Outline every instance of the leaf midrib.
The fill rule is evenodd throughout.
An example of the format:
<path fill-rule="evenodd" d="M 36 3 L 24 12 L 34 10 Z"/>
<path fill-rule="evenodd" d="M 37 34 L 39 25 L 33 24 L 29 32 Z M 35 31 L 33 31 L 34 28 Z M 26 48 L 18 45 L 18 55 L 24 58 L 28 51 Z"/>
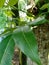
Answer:
<path fill-rule="evenodd" d="M 35 51 L 32 50 L 28 41 L 26 38 L 26 37 L 23 31 L 22 32 L 23 36 L 28 45 L 34 56 L 35 58 L 35 54 L 33 52 Z"/>

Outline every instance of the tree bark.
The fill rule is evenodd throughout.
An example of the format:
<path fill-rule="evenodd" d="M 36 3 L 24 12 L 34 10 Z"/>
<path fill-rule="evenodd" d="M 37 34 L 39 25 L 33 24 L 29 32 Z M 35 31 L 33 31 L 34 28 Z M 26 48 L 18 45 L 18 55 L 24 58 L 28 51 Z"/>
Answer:
<path fill-rule="evenodd" d="M 36 38 L 38 42 L 38 49 L 40 58 L 43 65 L 48 65 L 48 52 L 49 44 L 48 46 L 49 42 L 49 24 L 47 22 L 46 24 L 40 25 L 35 29 L 34 30 L 36 37 Z"/>

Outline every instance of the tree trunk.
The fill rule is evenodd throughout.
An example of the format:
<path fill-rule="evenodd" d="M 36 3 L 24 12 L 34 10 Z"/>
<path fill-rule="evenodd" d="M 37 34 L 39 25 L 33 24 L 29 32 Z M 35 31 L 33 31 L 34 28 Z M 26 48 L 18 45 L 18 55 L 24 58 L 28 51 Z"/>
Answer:
<path fill-rule="evenodd" d="M 38 48 L 39 51 L 39 53 L 41 60 L 42 64 L 44 65 L 48 65 L 48 50 L 49 38 L 49 24 L 44 24 L 39 26 L 35 29 L 35 32 L 38 43 L 39 50 Z"/>

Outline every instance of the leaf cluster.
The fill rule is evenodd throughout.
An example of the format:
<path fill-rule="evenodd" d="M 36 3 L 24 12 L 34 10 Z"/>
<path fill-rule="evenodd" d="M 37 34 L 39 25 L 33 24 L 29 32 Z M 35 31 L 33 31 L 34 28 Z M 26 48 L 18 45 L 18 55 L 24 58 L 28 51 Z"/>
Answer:
<path fill-rule="evenodd" d="M 47 0 L 44 1 L 44 4 L 41 4 L 41 0 L 39 1 L 40 0 L 35 0 L 36 6 L 38 5 L 39 7 L 39 11 L 41 12 L 38 12 L 37 17 L 36 15 L 34 21 L 27 22 L 25 23 L 21 23 L 24 21 L 20 21 L 20 19 L 16 17 L 17 18 L 13 18 L 12 21 L 7 18 L 7 17 L 9 14 L 9 12 L 7 16 L 6 14 L 5 16 L 5 11 L 6 13 L 7 14 L 7 10 L 8 10 L 10 9 L 6 9 L 6 12 L 5 9 L 3 14 L 3 11 L 0 11 L 0 29 L 3 29 L 4 27 L 4 31 L 0 34 L 0 37 L 4 37 L 2 41 L 0 43 L 0 65 L 11 65 L 13 54 L 15 45 L 17 45 L 20 50 L 27 56 L 31 58 L 31 60 L 36 62 L 38 65 L 42 65 L 39 57 L 38 50 L 38 46 L 37 41 L 34 34 L 32 29 L 30 29 L 34 27 L 35 26 L 39 26 L 37 25 L 43 24 L 48 22 L 49 24 L 49 18 L 48 20 L 49 16 L 48 18 L 49 14 L 48 15 L 49 11 L 49 0 L 47 4 Z M 4 9 L 4 7 L 6 8 L 10 6 L 12 9 L 12 7 L 17 10 L 19 11 L 19 8 L 13 6 L 17 3 L 18 3 L 18 0 L 13 1 L 15 0 L 10 0 L 7 2 L 4 0 L 0 0 L 0 10 Z M 32 17 L 32 13 L 31 15 L 30 13 L 25 11 L 26 10 L 21 10 L 20 8 L 20 11 L 30 14 Z M 22 22 L 17 24 L 19 25 L 16 25 L 15 20 L 20 22 Z M 20 5 L 22 6 L 25 4 L 22 5 L 22 2 Z M 44 11 L 47 9 L 47 10 L 45 13 Z M 7 21 L 11 21 L 12 22 L 7 22 Z M 7 5 L 5 6 L 5 2 Z M 10 12 L 11 14 L 11 9 Z M 12 16 L 11 17 L 12 19 Z"/>

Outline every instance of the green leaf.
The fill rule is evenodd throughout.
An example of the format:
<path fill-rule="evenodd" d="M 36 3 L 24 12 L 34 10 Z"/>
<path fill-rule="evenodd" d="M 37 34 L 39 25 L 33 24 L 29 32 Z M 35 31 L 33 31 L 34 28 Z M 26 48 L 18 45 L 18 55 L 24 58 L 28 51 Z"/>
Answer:
<path fill-rule="evenodd" d="M 15 43 L 18 47 L 18 49 L 19 47 L 21 51 L 25 54 L 27 54 L 25 55 L 31 58 L 29 59 L 31 59 L 37 63 L 38 65 L 42 65 L 41 64 L 38 53 L 38 46 L 36 41 L 35 36 L 32 30 L 31 32 L 30 29 L 26 27 L 22 28 L 18 29 L 20 30 L 15 30 L 13 34 L 13 36 Z M 28 31 L 28 29 L 29 29 L 29 30 Z"/>
<path fill-rule="evenodd" d="M 5 2 L 5 0 L 0 0 L 0 7 L 4 7 L 3 6 Z"/>
<path fill-rule="evenodd" d="M 15 46 L 13 39 L 12 40 L 11 36 L 7 36 L 5 39 L 4 38 L 0 44 L 0 65 L 11 65 L 11 61 L 13 56 L 14 48 L 14 44 Z"/>
<path fill-rule="evenodd" d="M 35 0 L 36 5 L 37 4 L 39 0 Z"/>
<path fill-rule="evenodd" d="M 49 3 L 45 4 L 39 9 L 43 10 L 47 8 L 49 8 Z"/>
<path fill-rule="evenodd" d="M 11 6 L 15 5 L 18 1 L 19 0 L 9 0 L 8 5 Z"/>
<path fill-rule="evenodd" d="M 21 10 L 25 10 L 25 6 L 26 4 L 24 0 L 19 0 L 18 5 L 18 9 Z"/>
<path fill-rule="evenodd" d="M 0 34 L 0 37 L 8 36 L 13 33 L 7 28 L 7 30 L 6 30 Z"/>
<path fill-rule="evenodd" d="M 7 18 L 1 9 L 0 12 L 0 29 L 4 28 L 6 25 Z"/>
<path fill-rule="evenodd" d="M 35 26 L 46 23 L 47 22 L 45 18 L 45 16 L 40 16 L 42 17 L 39 17 L 33 21 L 32 21 L 28 23 L 26 23 L 30 26 Z"/>

